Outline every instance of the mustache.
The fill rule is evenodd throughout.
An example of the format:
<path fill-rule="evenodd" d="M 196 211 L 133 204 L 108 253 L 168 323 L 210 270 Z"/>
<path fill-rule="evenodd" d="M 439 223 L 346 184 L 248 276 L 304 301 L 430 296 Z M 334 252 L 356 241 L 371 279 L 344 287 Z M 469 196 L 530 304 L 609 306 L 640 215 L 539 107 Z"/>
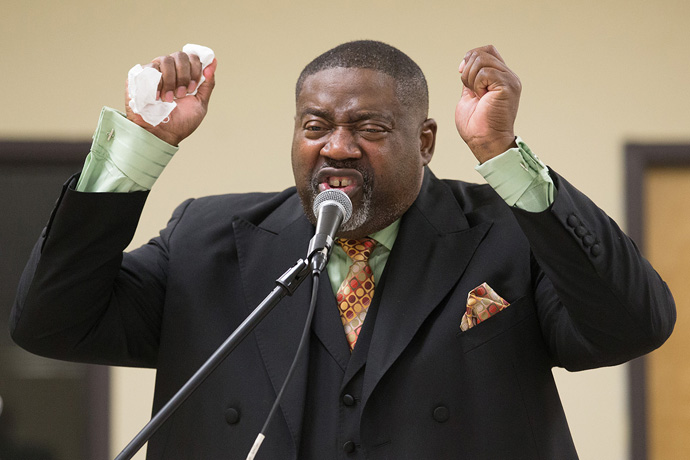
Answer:
<path fill-rule="evenodd" d="M 336 159 L 326 158 L 318 170 L 314 172 L 311 182 L 312 188 L 318 192 L 319 183 L 317 179 L 318 171 L 324 168 L 347 169 L 357 170 L 362 176 L 363 180 L 363 186 L 366 190 L 371 188 L 373 176 L 372 172 L 359 160 L 355 159 L 335 160 Z"/>
<path fill-rule="evenodd" d="M 361 161 L 355 159 L 337 160 L 329 158 L 326 158 L 321 168 L 332 167 L 330 168 L 349 169 L 353 169 L 363 173 L 364 169 L 362 166 Z"/>

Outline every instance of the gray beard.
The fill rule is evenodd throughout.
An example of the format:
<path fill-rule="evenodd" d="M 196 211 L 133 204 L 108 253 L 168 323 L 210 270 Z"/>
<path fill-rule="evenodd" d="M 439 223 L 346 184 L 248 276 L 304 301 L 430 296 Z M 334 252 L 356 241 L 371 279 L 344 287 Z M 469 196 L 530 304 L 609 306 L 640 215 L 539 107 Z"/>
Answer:
<path fill-rule="evenodd" d="M 363 189 L 363 197 L 361 205 L 353 207 L 353 211 L 349 220 L 340 226 L 338 233 L 351 232 L 358 229 L 371 221 L 372 201 L 372 187 L 365 182 Z M 372 216 L 377 222 L 372 224 L 376 227 L 378 223 L 381 227 L 375 231 L 382 230 L 384 226 L 389 225 L 403 214 L 407 208 L 403 205 L 399 203 L 385 209 L 379 209 L 376 216 Z M 317 184 L 312 189 L 311 201 L 313 202 L 319 193 Z M 316 225 L 316 218 L 312 211 L 308 215 L 314 216 L 312 224 Z M 304 211 L 307 212 L 306 206 Z"/>
<path fill-rule="evenodd" d="M 351 167 L 359 170 L 363 177 L 362 192 L 363 197 L 361 205 L 353 207 L 353 211 L 349 220 L 341 225 L 338 233 L 349 232 L 355 231 L 367 223 L 374 219 L 382 225 L 388 225 L 405 212 L 406 207 L 399 203 L 384 209 L 378 209 L 375 216 L 371 216 L 372 208 L 372 203 L 373 187 L 371 175 L 365 170 L 360 169 L 351 163 L 346 161 L 338 162 L 333 161 L 328 165 L 336 167 Z M 319 183 L 314 179 L 311 185 L 311 207 L 319 192 Z M 305 205 L 305 212 L 309 215 L 313 216 L 313 209 L 308 209 Z M 314 215 L 312 224 L 316 225 L 316 217 Z"/>
<path fill-rule="evenodd" d="M 341 232 L 346 232 L 355 230 L 362 226 L 368 219 L 371 207 L 370 191 L 364 190 L 364 199 L 362 205 L 353 209 L 352 215 L 348 221 L 342 224 L 339 230 Z"/>
<path fill-rule="evenodd" d="M 339 228 L 339 232 L 346 232 L 355 230 L 362 226 L 369 219 L 371 207 L 371 196 L 372 192 L 371 185 L 366 182 L 363 185 L 363 201 L 361 206 L 354 207 L 350 219 L 343 223 Z M 315 181 L 312 185 L 312 191 L 311 202 L 313 203 L 320 192 L 318 188 L 318 184 Z M 316 220 L 315 215 L 313 220 Z"/>

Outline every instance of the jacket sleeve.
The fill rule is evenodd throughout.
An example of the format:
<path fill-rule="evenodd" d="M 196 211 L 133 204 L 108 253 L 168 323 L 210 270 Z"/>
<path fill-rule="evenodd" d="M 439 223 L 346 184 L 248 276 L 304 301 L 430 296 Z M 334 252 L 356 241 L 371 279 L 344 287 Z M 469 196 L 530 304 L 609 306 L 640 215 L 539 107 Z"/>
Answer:
<path fill-rule="evenodd" d="M 184 210 L 183 205 L 171 220 L 170 225 L 160 236 L 132 253 L 123 253 L 133 236 L 148 192 L 120 193 L 81 193 L 74 190 L 77 178 L 73 177 L 65 186 L 47 225 L 35 246 L 21 279 L 10 320 L 10 331 L 16 343 L 31 352 L 52 358 L 103 364 L 153 367 L 156 363 L 167 269 L 166 240 Z"/>
<path fill-rule="evenodd" d="M 529 241 L 534 258 L 535 294 L 543 334 L 556 364 L 571 370 L 577 370 L 619 364 L 649 352 L 660 346 L 671 335 L 676 319 L 675 303 L 667 285 L 640 252 L 632 240 L 624 234 L 615 222 L 585 196 L 561 177 L 551 172 L 558 191 L 555 202 L 544 212 L 534 213 L 513 209 L 519 224 Z"/>

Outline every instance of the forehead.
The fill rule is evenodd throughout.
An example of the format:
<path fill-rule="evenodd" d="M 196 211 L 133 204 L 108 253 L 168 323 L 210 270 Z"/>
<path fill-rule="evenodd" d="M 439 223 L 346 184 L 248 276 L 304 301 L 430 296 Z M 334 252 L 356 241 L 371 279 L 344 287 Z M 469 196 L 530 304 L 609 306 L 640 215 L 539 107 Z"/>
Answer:
<path fill-rule="evenodd" d="M 371 69 L 351 68 L 330 68 L 318 72 L 305 79 L 297 99 L 297 111 L 298 115 L 314 108 L 336 112 L 356 110 L 380 111 L 398 114 L 403 109 L 396 92 L 396 82 L 394 78 L 385 73 Z"/>

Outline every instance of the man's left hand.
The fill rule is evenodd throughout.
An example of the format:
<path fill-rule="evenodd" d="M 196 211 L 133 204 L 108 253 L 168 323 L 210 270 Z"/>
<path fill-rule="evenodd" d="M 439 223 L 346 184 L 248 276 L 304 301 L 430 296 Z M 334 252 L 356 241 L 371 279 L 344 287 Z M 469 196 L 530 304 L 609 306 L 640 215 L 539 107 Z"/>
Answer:
<path fill-rule="evenodd" d="M 506 65 L 503 59 L 492 45 L 470 50 L 461 62 L 459 70 L 464 87 L 461 98 L 456 108 L 455 117 L 456 126 L 461 136 L 480 163 L 484 162 L 504 152 L 515 145 L 514 122 L 517 114 L 521 89 L 520 79 Z"/>

